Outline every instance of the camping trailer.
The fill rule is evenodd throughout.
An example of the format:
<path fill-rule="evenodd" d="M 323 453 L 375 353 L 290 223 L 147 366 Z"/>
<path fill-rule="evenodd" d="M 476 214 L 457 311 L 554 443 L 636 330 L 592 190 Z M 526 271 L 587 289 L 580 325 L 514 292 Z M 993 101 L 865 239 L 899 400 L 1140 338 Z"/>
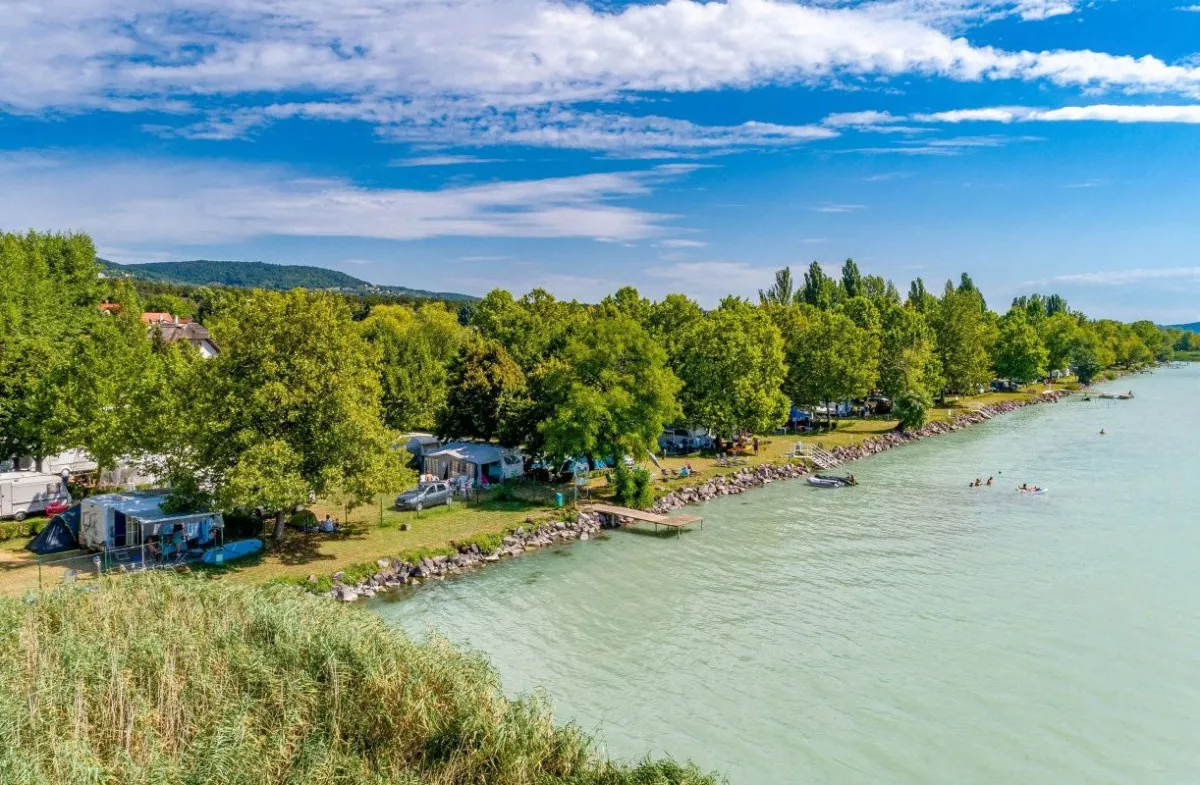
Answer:
<path fill-rule="evenodd" d="M 167 496 L 162 492 L 106 494 L 85 499 L 81 506 L 78 541 L 81 548 L 97 551 L 140 546 L 149 540 L 169 537 L 176 527 L 182 527 L 185 540 L 203 545 L 218 542 L 224 526 L 223 516 L 219 513 L 169 514 L 161 510 Z"/>
<path fill-rule="evenodd" d="M 43 511 L 48 504 L 68 504 L 72 500 L 61 476 L 34 471 L 0 472 L 0 518 L 14 518 L 18 521 L 22 521 L 30 514 Z"/>

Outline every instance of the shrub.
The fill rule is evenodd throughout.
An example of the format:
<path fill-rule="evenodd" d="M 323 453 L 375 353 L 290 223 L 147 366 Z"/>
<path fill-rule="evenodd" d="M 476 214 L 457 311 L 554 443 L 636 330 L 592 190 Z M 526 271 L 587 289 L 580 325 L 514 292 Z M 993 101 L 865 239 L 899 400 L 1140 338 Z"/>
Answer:
<path fill-rule="evenodd" d="M 473 545 L 477 546 L 483 553 L 490 554 L 498 550 L 503 544 L 503 535 L 490 533 L 479 533 L 456 543 L 461 547 L 469 547 Z"/>
<path fill-rule="evenodd" d="M 613 489 L 615 501 L 619 504 L 625 504 L 634 497 L 636 489 L 632 470 L 622 461 L 618 460 L 613 467 L 609 476 L 609 482 Z"/>
<path fill-rule="evenodd" d="M 651 473 L 645 468 L 639 467 L 633 471 L 633 496 L 626 501 L 633 507 L 644 509 L 650 507 L 654 501 L 653 479 Z"/>
<path fill-rule="evenodd" d="M 0 729 L 0 782 L 64 785 L 71 783 L 275 785 L 376 785 L 423 782 L 450 785 L 705 785 L 715 781 L 692 767 L 648 761 L 631 768 L 600 759 L 590 739 L 575 726 L 558 727 L 541 697 L 507 700 L 495 674 L 480 656 L 463 654 L 438 638 L 419 645 L 366 610 L 314 599 L 285 586 L 259 588 L 153 572 L 101 579 L 90 592 L 72 588 L 39 595 L 32 601 L 0 599 Z"/>
<path fill-rule="evenodd" d="M 35 536 L 48 522 L 47 518 L 35 517 L 22 521 L 8 520 L 0 521 L 0 540 Z"/>
<path fill-rule="evenodd" d="M 926 422 L 928 410 L 932 407 L 932 399 L 925 392 L 914 390 L 906 390 L 898 395 L 894 401 L 892 413 L 900 422 L 901 430 L 915 430 L 921 428 Z"/>
<path fill-rule="evenodd" d="M 629 468 L 621 460 L 612 470 L 609 481 L 613 488 L 614 500 L 619 504 L 643 509 L 652 505 L 654 500 L 653 478 L 649 471 L 641 467 Z"/>

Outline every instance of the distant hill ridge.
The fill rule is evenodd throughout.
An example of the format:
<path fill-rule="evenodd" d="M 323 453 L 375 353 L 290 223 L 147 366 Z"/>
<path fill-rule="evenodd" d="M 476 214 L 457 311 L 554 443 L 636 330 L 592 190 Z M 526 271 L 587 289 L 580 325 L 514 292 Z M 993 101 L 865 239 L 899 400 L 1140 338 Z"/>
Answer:
<path fill-rule="evenodd" d="M 1174 325 L 1169 326 L 1169 329 L 1185 330 L 1196 333 L 1200 333 L 1200 322 L 1193 322 L 1193 323 Z"/>
<path fill-rule="evenodd" d="M 470 301 L 478 298 L 459 293 L 429 291 L 397 286 L 376 285 L 339 271 L 313 266 L 277 264 L 258 262 L 198 260 L 187 261 L 121 264 L 98 258 L 105 274 L 167 283 L 286 290 L 297 288 L 333 290 L 357 294 L 383 293 L 445 300 Z"/>

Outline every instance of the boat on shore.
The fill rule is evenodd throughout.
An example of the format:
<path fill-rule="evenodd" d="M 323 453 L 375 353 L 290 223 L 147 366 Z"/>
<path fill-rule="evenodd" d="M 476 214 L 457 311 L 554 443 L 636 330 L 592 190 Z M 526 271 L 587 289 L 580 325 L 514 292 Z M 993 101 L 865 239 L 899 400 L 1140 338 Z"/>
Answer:
<path fill-rule="evenodd" d="M 812 486 L 822 488 L 838 488 L 845 487 L 846 483 L 833 479 L 824 478 L 817 476 L 811 476 L 807 478 L 807 483 Z"/>
<path fill-rule="evenodd" d="M 844 486 L 856 486 L 858 483 L 853 475 L 841 475 L 823 474 L 819 473 L 813 476 L 819 480 L 835 482 L 839 483 Z"/>

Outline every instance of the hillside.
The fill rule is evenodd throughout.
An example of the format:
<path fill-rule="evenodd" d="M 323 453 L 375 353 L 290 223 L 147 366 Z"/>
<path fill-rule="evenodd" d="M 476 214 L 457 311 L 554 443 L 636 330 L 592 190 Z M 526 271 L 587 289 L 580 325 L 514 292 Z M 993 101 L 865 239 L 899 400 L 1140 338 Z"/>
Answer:
<path fill-rule="evenodd" d="M 1200 322 L 1194 322 L 1192 323 L 1175 325 L 1171 325 L 1169 329 L 1185 330 L 1196 333 L 1200 333 Z"/>
<path fill-rule="evenodd" d="M 450 300 L 470 301 L 478 298 L 464 294 L 411 289 L 406 287 L 376 285 L 335 270 L 312 266 L 275 264 L 259 262 L 196 260 L 189 261 L 121 264 L 98 258 L 107 277 L 128 277 L 141 280 L 190 285 L 215 285 L 233 287 L 287 290 L 295 288 L 328 289 L 357 294 L 383 293 Z"/>

